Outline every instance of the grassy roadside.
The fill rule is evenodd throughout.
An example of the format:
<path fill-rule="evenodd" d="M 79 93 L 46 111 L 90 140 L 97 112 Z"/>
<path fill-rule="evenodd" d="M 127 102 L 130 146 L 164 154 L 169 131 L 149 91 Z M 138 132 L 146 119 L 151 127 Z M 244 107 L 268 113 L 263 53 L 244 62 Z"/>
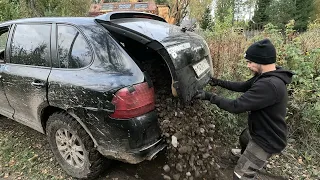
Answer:
<path fill-rule="evenodd" d="M 48 143 L 47 142 L 46 136 L 28 127 L 6 118 L 0 115 L 0 180 L 57 180 L 61 179 L 65 180 L 69 180 L 73 179 L 64 172 L 56 161 Z M 114 161 L 111 167 L 105 170 L 103 174 L 96 180 L 134 180 L 149 179 L 150 175 L 156 179 L 160 178 L 164 162 L 162 157 L 151 161 L 147 161 L 137 165 L 133 165 Z"/>
<path fill-rule="evenodd" d="M 1 117 L 0 130 L 0 179 L 53 179 L 51 180 L 60 179 L 72 179 L 63 172 L 55 160 L 48 144 L 44 135 L 14 122 L 13 121 L 3 117 Z"/>

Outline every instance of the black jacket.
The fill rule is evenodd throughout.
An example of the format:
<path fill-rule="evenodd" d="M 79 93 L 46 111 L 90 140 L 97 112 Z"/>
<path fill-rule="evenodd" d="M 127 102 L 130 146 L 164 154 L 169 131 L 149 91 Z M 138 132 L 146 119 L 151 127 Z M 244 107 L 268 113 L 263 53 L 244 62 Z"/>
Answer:
<path fill-rule="evenodd" d="M 213 97 L 209 100 L 220 108 L 233 113 L 238 113 L 249 112 L 248 121 L 249 130 L 253 141 L 259 145 L 267 152 L 272 154 L 281 152 L 286 147 L 287 141 L 287 126 L 285 120 L 288 96 L 286 85 L 291 82 L 293 73 L 280 68 L 276 70 L 264 73 L 262 75 L 254 77 L 245 82 L 232 82 L 219 80 L 218 85 L 229 90 L 240 92 L 244 92 L 244 94 L 235 100 L 228 99 L 217 96 L 211 96 Z"/>

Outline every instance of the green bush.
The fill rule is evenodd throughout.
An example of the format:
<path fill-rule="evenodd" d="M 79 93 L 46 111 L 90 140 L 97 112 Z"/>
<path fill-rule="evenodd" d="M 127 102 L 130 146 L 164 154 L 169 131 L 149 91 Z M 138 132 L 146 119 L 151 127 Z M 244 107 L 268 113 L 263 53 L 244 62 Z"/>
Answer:
<path fill-rule="evenodd" d="M 19 17 L 20 13 L 19 12 L 19 4 L 14 2 L 15 1 L 3 0 L 1 1 L 0 2 L 0 10 L 1 8 L 0 15 L 0 22 L 5 21 L 12 19 L 20 18 Z"/>
<path fill-rule="evenodd" d="M 320 159 L 319 153 L 320 145 L 320 102 L 318 99 L 320 95 L 320 73 L 319 69 L 320 59 L 320 46 L 316 45 L 319 32 L 311 30 L 302 34 L 296 34 L 293 29 L 294 25 L 294 21 L 292 21 L 287 24 L 285 34 L 281 39 L 279 36 L 279 32 L 275 27 L 266 29 L 265 35 L 267 35 L 276 42 L 275 44 L 278 51 L 278 63 L 288 69 L 292 70 L 295 74 L 293 81 L 288 87 L 290 92 L 287 121 L 289 128 L 290 138 L 296 139 L 298 143 L 298 153 L 311 163 L 317 163 Z"/>
<path fill-rule="evenodd" d="M 39 0 L 35 1 L 21 0 L 0 0 L 0 22 L 14 19 L 32 17 L 55 16 L 86 16 L 88 13 L 91 1 L 89 0 L 78 0 L 75 4 L 75 1 L 71 0 Z"/>
<path fill-rule="evenodd" d="M 316 28 L 311 28 L 305 33 L 299 34 L 293 30 L 294 25 L 294 21 L 290 21 L 286 26 L 284 31 L 271 24 L 266 25 L 264 31 L 260 34 L 252 38 L 247 40 L 243 37 L 232 33 L 231 29 L 226 29 L 221 32 L 208 34 L 207 39 L 213 60 L 215 76 L 222 79 L 233 80 L 246 80 L 250 76 L 243 60 L 241 61 L 244 52 L 249 45 L 254 42 L 266 38 L 270 38 L 277 50 L 277 65 L 293 71 L 295 74 L 292 84 L 288 85 L 289 94 L 288 111 L 286 119 L 289 127 L 289 138 L 295 139 L 298 155 L 305 158 L 306 162 L 311 164 L 315 164 L 320 161 L 320 156 L 319 152 L 320 146 L 320 102 L 318 99 L 320 95 L 320 31 Z M 213 110 L 216 115 L 216 120 L 220 126 L 225 131 L 239 132 L 244 125 L 246 115 L 232 115 L 213 106 Z M 216 87 L 216 91 L 224 97 L 235 98 L 239 95 Z M 313 27 L 317 25 L 313 24 L 308 27 Z M 241 123 L 238 119 L 242 119 Z"/>

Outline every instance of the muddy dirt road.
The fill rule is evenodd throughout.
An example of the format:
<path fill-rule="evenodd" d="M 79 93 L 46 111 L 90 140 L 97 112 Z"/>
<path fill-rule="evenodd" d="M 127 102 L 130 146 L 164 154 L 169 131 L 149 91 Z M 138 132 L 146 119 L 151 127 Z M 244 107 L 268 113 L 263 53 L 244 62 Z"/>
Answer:
<path fill-rule="evenodd" d="M 49 146 L 44 135 L 29 128 L 4 117 L 0 117 L 0 179 L 72 179 L 62 171 L 54 158 Z M 159 180 L 164 179 L 163 174 L 165 174 L 163 168 L 167 161 L 167 156 L 165 150 L 155 159 L 151 161 L 146 161 L 137 165 L 132 165 L 119 162 L 113 162 L 110 169 L 106 169 L 105 173 L 98 179 L 102 180 L 104 179 L 117 180 L 134 180 L 138 179 L 143 180 Z M 232 169 L 232 165 L 228 165 L 221 168 L 219 177 L 225 179 L 231 179 Z M 263 179 L 280 179 L 278 178 L 273 178 L 265 176 L 267 177 Z"/>

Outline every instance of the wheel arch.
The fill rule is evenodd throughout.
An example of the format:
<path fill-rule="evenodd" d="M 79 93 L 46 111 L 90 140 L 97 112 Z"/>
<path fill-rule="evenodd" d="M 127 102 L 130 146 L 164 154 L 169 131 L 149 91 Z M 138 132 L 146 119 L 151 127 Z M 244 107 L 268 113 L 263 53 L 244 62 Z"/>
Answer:
<path fill-rule="evenodd" d="M 40 114 L 41 124 L 44 134 L 46 134 L 46 128 L 47 122 L 49 118 L 52 114 L 56 112 L 60 112 L 62 111 L 69 114 L 70 115 L 81 125 L 88 134 L 94 143 L 95 148 L 96 147 L 98 146 L 97 142 L 90 131 L 89 130 L 86 125 L 82 122 L 81 118 L 77 116 L 74 112 L 72 108 L 67 109 L 67 110 L 57 107 L 48 105 L 49 106 L 44 107 L 41 112 Z"/>

